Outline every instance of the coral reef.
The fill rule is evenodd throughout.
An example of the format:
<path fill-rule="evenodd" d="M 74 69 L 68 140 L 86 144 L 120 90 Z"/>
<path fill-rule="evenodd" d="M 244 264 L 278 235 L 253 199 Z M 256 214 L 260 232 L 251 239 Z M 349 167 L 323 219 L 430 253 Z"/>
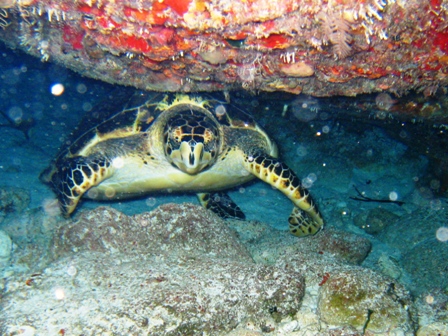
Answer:
<path fill-rule="evenodd" d="M 396 286 L 385 278 L 367 270 L 361 273 L 354 271 L 345 271 L 332 273 L 328 280 L 323 284 L 319 296 L 318 308 L 322 320 L 330 326 L 348 325 L 363 333 L 369 332 L 373 334 L 401 332 L 408 333 L 413 332 L 412 321 L 408 309 L 411 298 L 404 288 Z"/>
<path fill-rule="evenodd" d="M 53 334 L 61 333 L 95 335 L 105 332 L 119 334 L 192 335 L 202 332 L 212 333 L 229 331 L 250 317 L 256 321 L 258 326 L 270 320 L 273 311 L 281 318 L 294 315 L 298 311 L 304 292 L 304 278 L 297 272 L 282 272 L 274 267 L 254 264 L 251 258 L 222 220 L 201 207 L 189 204 L 181 205 L 167 204 L 150 213 L 129 217 L 113 209 L 102 207 L 84 213 L 74 222 L 68 223 L 56 231 L 52 248 L 54 261 L 50 266 L 32 275 L 10 277 L 7 283 L 2 303 L 8 312 L 0 317 L 0 332 L 5 335 L 13 333 L 24 328 L 31 328 L 38 333 Z"/>
<path fill-rule="evenodd" d="M 447 84 L 448 30 L 446 23 L 446 7 L 442 1 L 388 1 L 378 0 L 329 2 L 320 0 L 310 1 L 277 0 L 268 2 L 261 0 L 240 2 L 227 0 L 203 1 L 104 0 L 100 1 L 84 0 L 29 0 L 25 1 L 5 1 L 0 4 L 0 38 L 13 48 L 18 47 L 45 61 L 55 61 L 86 75 L 112 83 L 131 85 L 142 89 L 162 91 L 211 91 L 243 88 L 255 91 L 285 91 L 297 94 L 301 92 L 317 96 L 350 95 L 387 90 L 400 95 L 412 89 L 420 90 L 429 96 Z"/>
<path fill-rule="evenodd" d="M 370 248 L 369 242 L 362 238 L 332 230 L 325 230 L 316 236 L 298 241 L 287 233 L 272 229 L 261 223 L 232 221 L 230 226 L 215 215 L 196 205 L 170 203 L 157 208 L 151 212 L 130 216 L 107 207 L 81 212 L 77 218 L 53 226 L 53 241 L 48 248 L 47 265 L 6 276 L 2 298 L 4 313 L 0 318 L 0 333 L 7 335 L 28 332 L 32 334 L 73 334 L 96 335 L 106 332 L 117 334 L 192 335 L 203 333 L 218 335 L 258 335 L 274 332 L 279 335 L 295 335 L 297 331 L 307 334 L 333 335 L 347 333 L 354 335 L 370 332 L 380 335 L 389 335 L 393 332 L 411 336 L 414 308 L 408 294 L 401 285 L 392 283 L 380 275 L 355 265 L 365 258 Z M 347 320 L 340 309 L 337 318 L 331 318 L 342 294 L 351 298 L 347 309 L 355 309 L 360 320 Z M 266 237 L 279 236 L 269 245 Z M 17 251 L 16 259 L 24 252 Z M 243 238 L 244 244 L 237 237 Z"/>

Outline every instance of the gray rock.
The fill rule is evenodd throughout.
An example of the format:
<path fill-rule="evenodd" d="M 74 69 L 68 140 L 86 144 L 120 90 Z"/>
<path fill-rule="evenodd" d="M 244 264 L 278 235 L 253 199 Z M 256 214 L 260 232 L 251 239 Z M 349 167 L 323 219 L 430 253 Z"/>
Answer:
<path fill-rule="evenodd" d="M 313 258 L 318 259 L 323 255 L 330 255 L 335 259 L 343 263 L 354 264 L 360 264 L 367 256 L 371 249 L 371 244 L 369 240 L 363 237 L 345 231 L 341 231 L 333 228 L 326 228 L 317 234 L 303 239 L 298 239 L 287 231 L 282 231 L 274 229 L 263 223 L 255 222 L 250 222 L 232 221 L 230 224 L 247 246 L 256 262 L 267 264 L 274 264 L 278 258 L 284 255 L 293 255 L 307 253 L 314 254 Z"/>
<path fill-rule="evenodd" d="M 397 215 L 383 208 L 375 208 L 361 213 L 354 217 L 354 224 L 368 233 L 374 235 L 379 233 L 384 230 L 387 226 L 391 225 L 398 221 L 400 217 Z"/>
<path fill-rule="evenodd" d="M 151 212 L 130 217 L 116 210 L 104 207 L 82 213 L 77 219 L 62 226 L 55 231 L 52 250 L 53 264 L 32 276 L 14 275 L 7 279 L 2 305 L 6 308 L 0 319 L 0 334 L 10 334 L 23 330 L 35 330 L 36 334 L 48 335 L 61 333 L 70 334 L 96 335 L 109 332 L 115 335 L 173 335 L 222 334 L 235 328 L 248 319 L 255 321 L 257 326 L 267 325 L 274 318 L 278 321 L 296 314 L 299 310 L 305 290 L 305 284 L 300 272 L 286 270 L 272 266 L 256 265 L 244 247 L 221 219 L 201 207 L 190 204 L 166 204 Z"/>
<path fill-rule="evenodd" d="M 409 308 L 412 303 L 410 294 L 402 286 L 391 283 L 387 278 L 368 270 L 353 269 L 333 273 L 329 275 L 328 280 L 323 283 L 319 295 L 318 310 L 322 319 L 329 327 L 345 325 L 353 327 L 359 332 L 367 334 L 410 335 L 414 335 L 414 327 Z"/>
<path fill-rule="evenodd" d="M 76 221 L 62 227 L 56 232 L 52 249 L 55 256 L 74 252 L 87 251 L 93 251 L 113 253 L 120 252 L 132 254 L 165 254 L 170 258 L 176 259 L 182 256 L 196 257 L 213 256 L 243 261 L 252 262 L 252 258 L 223 220 L 198 205 L 169 203 L 161 206 L 151 212 L 130 217 L 114 209 L 107 207 L 99 207 L 94 210 L 83 212 Z"/>
<path fill-rule="evenodd" d="M 404 215 L 397 221 L 391 225 L 388 226 L 375 237 L 381 241 L 399 250 L 403 253 L 407 252 L 415 246 L 426 240 L 426 239 L 434 237 L 436 231 L 439 227 L 444 226 L 444 219 L 448 213 L 442 209 L 438 211 L 435 211 L 430 208 L 421 207 L 417 210 L 409 214 Z"/>
<path fill-rule="evenodd" d="M 110 254 L 99 252 L 84 251 L 75 257 L 69 256 L 58 260 L 30 285 L 26 285 L 26 278 L 18 277 L 10 280 L 2 304 L 6 309 L 0 318 L 0 334 L 6 335 L 22 326 L 29 326 L 35 329 L 37 335 L 57 335 L 62 328 L 68 335 L 99 335 L 109 332 L 114 335 L 183 335 L 218 334 L 232 329 L 249 317 L 261 326 L 274 310 L 283 317 L 292 316 L 298 311 L 304 291 L 304 280 L 297 272 L 280 272 L 277 268 L 218 258 L 185 258 L 170 260 L 166 256 L 134 255 L 119 253 Z"/>
<path fill-rule="evenodd" d="M 441 242 L 435 238 L 429 238 L 414 247 L 404 255 L 401 261 L 403 267 L 412 277 L 412 289 L 416 294 L 420 294 L 426 291 L 432 291 L 436 289 L 446 290 L 448 287 L 448 249 L 447 242 Z"/>

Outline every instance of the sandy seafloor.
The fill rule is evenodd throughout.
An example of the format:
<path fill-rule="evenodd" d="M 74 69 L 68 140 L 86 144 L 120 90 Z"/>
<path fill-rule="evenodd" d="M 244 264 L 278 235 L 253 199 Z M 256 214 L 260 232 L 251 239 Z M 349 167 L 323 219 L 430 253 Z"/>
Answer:
<path fill-rule="evenodd" d="M 428 158 L 397 139 L 414 136 L 399 129 L 400 120 L 393 121 L 397 126 L 392 127 L 389 118 L 383 120 L 375 119 L 375 104 L 366 105 L 371 108 L 357 118 L 344 116 L 344 111 L 331 110 L 331 105 L 317 99 L 299 96 L 295 101 L 291 96 L 285 98 L 281 95 L 255 95 L 232 93 L 231 97 L 247 105 L 247 109 L 278 143 L 282 158 L 308 186 L 326 221 L 326 227 L 341 230 L 367 238 L 372 244 L 372 250 L 361 265 L 384 274 L 411 291 L 416 302 L 440 305 L 432 322 L 447 323 L 448 265 L 446 235 L 440 228 L 448 226 L 447 199 L 439 192 L 440 182 L 430 173 Z M 25 211 L 43 207 L 55 198 L 53 192 L 39 181 L 38 176 L 45 168 L 85 113 L 92 113 L 95 105 L 114 89 L 111 85 L 82 77 L 56 65 L 16 53 L 0 45 L 0 110 L 14 119 L 33 119 L 36 123 L 28 130 L 28 139 L 22 130 L 10 126 L 5 118 L 0 118 L 0 188 L 12 186 L 29 191 L 30 201 Z M 287 231 L 287 220 L 292 205 L 283 195 L 260 180 L 230 191 L 231 198 L 244 210 L 248 221 L 259 221 L 279 230 Z M 195 195 L 153 195 L 137 200 L 101 203 L 83 200 L 77 213 L 105 205 L 129 215 L 150 211 L 165 203 L 197 202 Z M 10 262 L 3 271 L 3 298 L 7 297 L 7 278 L 41 271 Z M 369 233 L 362 229 L 362 225 L 373 225 L 366 218 L 374 209 L 380 209 L 379 220 L 382 226 L 377 232 Z M 397 200 L 405 203 L 363 202 L 349 198 L 358 196 L 355 187 L 366 196 L 378 200 Z M 51 86 L 57 83 L 64 84 L 64 93 L 58 97 L 51 93 Z M 2 208 L 4 212 L 0 228 L 7 222 L 10 230 L 13 214 Z M 19 249 L 13 238 L 12 255 Z M 353 107 L 364 102 L 353 100 Z"/>

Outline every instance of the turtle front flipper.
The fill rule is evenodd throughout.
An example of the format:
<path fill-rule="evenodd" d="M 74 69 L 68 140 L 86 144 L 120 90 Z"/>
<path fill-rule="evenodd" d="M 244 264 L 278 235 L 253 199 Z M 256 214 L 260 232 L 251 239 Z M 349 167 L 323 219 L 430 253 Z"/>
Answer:
<path fill-rule="evenodd" d="M 107 178 L 111 176 L 113 172 L 111 161 L 103 158 L 99 159 L 94 159 L 78 156 L 80 157 L 66 158 L 58 164 L 59 169 L 54 172 L 49 182 L 57 195 L 62 214 L 67 217 L 74 211 L 80 199 L 84 193 L 92 187 L 97 185 Z"/>
<path fill-rule="evenodd" d="M 198 193 L 197 196 L 200 202 L 206 209 L 210 209 L 222 218 L 233 218 L 245 220 L 245 216 L 241 209 L 240 209 L 226 193 L 220 192 L 215 193 Z"/>
<path fill-rule="evenodd" d="M 288 166 L 277 159 L 264 155 L 260 155 L 256 156 L 246 155 L 244 161 L 245 168 L 250 172 L 265 182 L 279 190 L 284 194 L 293 202 L 295 206 L 289 218 L 289 224 L 290 232 L 297 236 L 303 236 L 312 235 L 318 232 L 323 226 L 323 219 L 316 205 L 309 192 L 302 185 L 300 180 Z"/>

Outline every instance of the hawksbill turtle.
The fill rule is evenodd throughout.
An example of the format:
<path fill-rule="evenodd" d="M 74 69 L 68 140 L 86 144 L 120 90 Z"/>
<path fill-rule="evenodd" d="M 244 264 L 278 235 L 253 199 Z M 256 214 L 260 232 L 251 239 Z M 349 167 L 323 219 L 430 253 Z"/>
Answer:
<path fill-rule="evenodd" d="M 315 203 L 294 172 L 284 163 L 279 160 L 277 146 L 254 120 L 234 106 L 214 99 L 203 99 L 197 96 L 181 95 L 172 96 L 160 94 L 138 92 L 131 96 L 124 94 L 101 106 L 87 117 L 72 135 L 72 139 L 59 153 L 50 166 L 42 173 L 41 178 L 51 186 L 57 196 L 62 213 L 67 217 L 74 211 L 81 197 L 99 200 L 128 198 L 163 191 L 195 192 L 203 206 L 224 218 L 229 217 L 244 219 L 244 214 L 224 191 L 247 182 L 257 177 L 280 191 L 292 201 L 294 207 L 289 219 L 290 232 L 298 237 L 317 233 L 323 225 L 323 219 Z"/>

